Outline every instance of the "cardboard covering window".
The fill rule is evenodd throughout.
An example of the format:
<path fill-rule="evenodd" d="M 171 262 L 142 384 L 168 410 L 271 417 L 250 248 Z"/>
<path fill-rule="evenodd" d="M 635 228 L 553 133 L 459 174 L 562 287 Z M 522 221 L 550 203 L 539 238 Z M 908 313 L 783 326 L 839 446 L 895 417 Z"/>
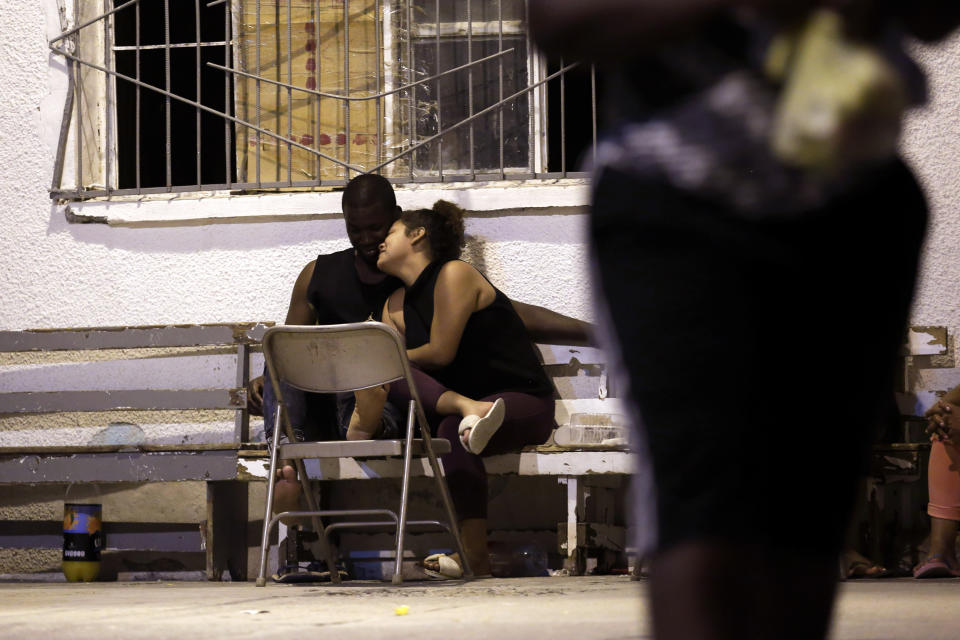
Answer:
<path fill-rule="evenodd" d="M 474 120 L 472 126 L 453 126 L 528 85 L 528 56 L 522 0 L 502 0 L 500 5 L 473 0 L 469 13 L 463 0 L 442 0 L 438 16 L 435 0 L 400 2 L 369 0 L 233 0 L 238 9 L 238 60 L 241 70 L 264 78 L 340 96 L 371 97 L 386 91 L 391 95 L 365 100 L 348 101 L 334 97 L 322 97 L 237 75 L 236 98 L 237 117 L 365 171 L 390 161 L 381 171 L 386 176 L 435 176 L 440 171 L 455 173 L 496 170 L 502 163 L 505 170 L 529 170 L 531 111 L 527 95 L 505 102 L 502 113 L 494 110 Z M 237 129 L 238 180 L 251 182 L 301 184 L 348 177 L 343 166 L 241 125 Z M 502 56 L 394 93 L 390 91 L 508 49 Z M 451 132 L 408 155 L 402 154 L 413 145 L 450 128 Z"/>
<path fill-rule="evenodd" d="M 377 93 L 383 77 L 382 56 L 378 49 L 376 4 L 375 0 L 350 0 L 348 17 L 345 21 L 344 0 L 240 0 L 239 57 L 241 70 L 261 77 L 337 95 L 365 96 Z M 238 75 L 236 87 L 236 110 L 240 118 L 355 166 L 371 168 L 378 164 L 378 151 L 377 100 L 349 101 L 318 96 Z M 254 182 L 300 182 L 344 178 L 347 170 L 342 166 L 245 127 L 237 126 L 237 163 L 239 179 Z M 347 108 L 349 112 L 349 136 L 347 129 Z"/>

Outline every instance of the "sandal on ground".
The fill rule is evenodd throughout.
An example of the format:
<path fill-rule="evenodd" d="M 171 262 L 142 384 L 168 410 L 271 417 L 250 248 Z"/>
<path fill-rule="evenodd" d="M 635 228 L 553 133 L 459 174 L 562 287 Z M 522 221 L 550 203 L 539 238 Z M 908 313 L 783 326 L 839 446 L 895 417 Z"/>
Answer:
<path fill-rule="evenodd" d="M 456 579 L 463 577 L 463 570 L 457 561 L 442 552 L 425 557 L 421 564 L 421 567 L 425 575 L 435 580 Z M 435 562 L 439 565 L 437 570 L 426 568 L 426 562 Z"/>
<path fill-rule="evenodd" d="M 945 562 L 940 554 L 935 554 L 928 557 L 925 562 L 914 569 L 913 575 L 915 579 L 943 578 L 960 577 L 960 571 L 951 567 Z"/>
<path fill-rule="evenodd" d="M 326 563 L 320 562 L 311 562 L 306 567 L 302 567 L 297 563 L 284 565 L 278 569 L 277 573 L 272 575 L 273 581 L 286 584 L 327 582 L 331 582 L 331 575 L 330 571 L 326 570 Z M 338 568 L 338 572 L 342 580 L 348 579 L 348 575 L 346 571 Z"/>
<path fill-rule="evenodd" d="M 469 428 L 470 432 L 464 447 L 467 451 L 474 454 L 480 454 L 502 424 L 505 416 L 505 406 L 502 398 L 498 398 L 490 409 L 484 416 L 470 415 L 464 417 L 459 424 L 458 433 L 462 442 L 464 432 Z"/>

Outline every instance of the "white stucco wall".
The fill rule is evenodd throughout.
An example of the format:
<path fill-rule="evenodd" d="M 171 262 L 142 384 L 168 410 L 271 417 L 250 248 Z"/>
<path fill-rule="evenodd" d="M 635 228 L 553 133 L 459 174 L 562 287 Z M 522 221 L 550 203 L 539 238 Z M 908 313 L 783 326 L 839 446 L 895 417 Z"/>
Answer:
<path fill-rule="evenodd" d="M 318 254 L 347 246 L 342 219 L 155 227 L 113 227 L 100 224 L 70 224 L 48 196 L 65 85 L 60 61 L 47 50 L 46 41 L 60 30 L 53 0 L 7 7 L 0 16 L 0 72 L 3 109 L 0 113 L 0 223 L 4 228 L 0 261 L 0 329 L 284 319 L 292 282 L 303 265 Z M 582 238 L 583 215 L 566 214 L 473 217 L 468 220 L 467 233 L 483 240 L 482 263 L 492 280 L 512 296 L 582 318 L 590 317 Z"/>
<path fill-rule="evenodd" d="M 920 177 L 932 209 L 922 270 L 914 307 L 914 324 L 947 325 L 955 336 L 960 328 L 960 33 L 953 38 L 936 46 L 916 47 L 915 54 L 929 74 L 930 100 L 925 109 L 914 112 L 905 124 L 902 146 L 905 155 Z"/>
<path fill-rule="evenodd" d="M 211 322 L 284 318 L 291 283 L 303 264 L 319 253 L 347 246 L 341 219 L 333 217 L 315 220 L 174 225 L 161 227 L 68 223 L 48 195 L 65 85 L 61 62 L 47 51 L 46 40 L 59 31 L 54 0 L 15 4 L 0 11 L 0 223 L 3 229 L 0 256 L 0 329 L 180 322 Z M 960 40 L 918 50 L 919 56 L 931 74 L 932 104 L 908 120 L 903 147 L 930 195 L 934 216 L 913 320 L 915 324 L 946 324 L 955 336 L 960 328 L 960 76 Z M 568 208 L 557 211 L 541 210 L 474 214 L 468 221 L 468 233 L 483 241 L 483 252 L 476 257 L 493 281 L 512 296 L 588 320 L 592 317 L 583 243 L 584 216 Z M 545 204 L 534 197 L 515 203 L 520 208 Z M 197 200 L 198 209 L 210 205 Z"/>

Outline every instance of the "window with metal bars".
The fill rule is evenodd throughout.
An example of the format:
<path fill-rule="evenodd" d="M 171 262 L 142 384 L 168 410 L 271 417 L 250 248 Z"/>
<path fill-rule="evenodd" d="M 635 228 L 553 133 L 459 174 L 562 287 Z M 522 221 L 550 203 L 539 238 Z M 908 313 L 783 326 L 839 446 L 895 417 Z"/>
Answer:
<path fill-rule="evenodd" d="M 579 155 L 593 143 L 596 114 L 592 75 L 562 61 L 545 61 L 530 46 L 526 31 L 525 0 L 136 0 L 73 1 L 73 23 L 78 25 L 52 41 L 50 46 L 68 60 L 71 85 L 55 172 L 54 196 L 80 198 L 115 194 L 227 189 L 244 190 L 338 186 L 360 172 L 378 171 L 396 182 L 484 180 L 572 175 Z M 64 165 L 73 168 L 73 187 L 63 175 Z"/>

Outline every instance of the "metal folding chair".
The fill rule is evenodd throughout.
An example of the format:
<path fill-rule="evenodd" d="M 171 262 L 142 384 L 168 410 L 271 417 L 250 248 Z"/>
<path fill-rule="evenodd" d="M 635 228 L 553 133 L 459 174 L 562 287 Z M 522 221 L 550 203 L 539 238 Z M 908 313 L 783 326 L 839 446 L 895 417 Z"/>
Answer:
<path fill-rule="evenodd" d="M 270 532 L 281 517 L 310 517 L 321 541 L 333 583 L 341 580 L 335 564 L 335 551 L 328 534 L 334 529 L 396 526 L 396 556 L 393 584 L 401 583 L 405 532 L 408 525 L 433 525 L 447 530 L 453 535 L 466 577 L 472 575 L 462 544 L 450 495 L 436 452 L 449 452 L 450 443 L 444 439 L 433 439 L 412 377 L 404 343 L 396 331 L 381 322 L 363 322 L 325 326 L 278 326 L 268 329 L 263 338 L 263 348 L 267 367 L 277 399 L 277 407 L 274 425 L 282 425 L 289 442 L 280 444 L 276 434 L 271 449 L 269 478 L 257 586 L 264 586 Z M 412 397 L 407 410 L 406 435 L 403 440 L 373 440 L 317 442 L 297 442 L 287 419 L 282 391 L 284 383 L 298 389 L 319 393 L 349 392 L 378 386 L 402 379 L 407 381 Z M 401 501 L 398 512 L 388 509 L 318 510 L 303 463 L 305 458 L 384 457 L 403 456 Z M 407 521 L 411 463 L 414 455 L 428 458 L 448 521 Z M 284 512 L 271 516 L 278 460 L 293 460 L 309 507 L 307 511 Z M 324 527 L 319 517 L 363 517 L 378 516 L 382 519 L 359 522 L 335 522 Z M 414 423 L 419 421 L 421 438 L 414 438 Z"/>

